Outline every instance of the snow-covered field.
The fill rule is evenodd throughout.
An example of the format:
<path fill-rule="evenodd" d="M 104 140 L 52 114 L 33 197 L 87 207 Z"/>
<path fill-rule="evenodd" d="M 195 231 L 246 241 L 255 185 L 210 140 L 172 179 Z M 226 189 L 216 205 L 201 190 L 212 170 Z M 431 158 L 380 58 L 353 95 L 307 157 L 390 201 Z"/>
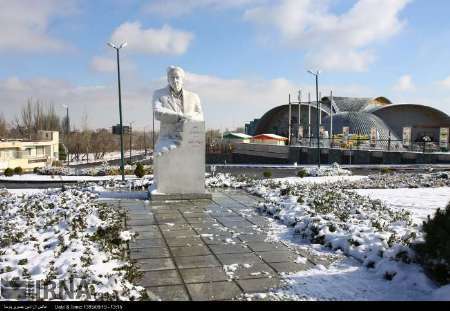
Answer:
<path fill-rule="evenodd" d="M 438 208 L 444 209 L 450 200 L 450 187 L 441 187 L 439 188 L 416 188 L 410 189 L 406 188 L 390 189 L 355 189 L 356 192 L 361 195 L 367 196 L 373 199 L 378 199 L 386 203 L 391 208 L 398 211 L 403 209 L 411 212 L 414 223 L 421 224 L 425 219 L 426 221 L 428 215 L 432 216 Z"/>
<path fill-rule="evenodd" d="M 322 245 L 310 243 L 294 234 L 294 228 L 287 227 L 279 222 L 271 222 L 271 227 L 268 233 L 270 240 L 280 241 L 305 253 L 313 254 L 323 259 L 330 258 L 333 263 L 329 266 L 318 265 L 311 269 L 286 275 L 285 280 L 288 286 L 268 293 L 261 293 L 244 296 L 248 300 L 257 300 L 262 298 L 266 300 L 299 300 L 364 301 L 403 301 L 426 300 L 450 300 L 450 286 L 438 288 L 435 284 L 424 275 L 419 266 L 415 265 L 404 266 L 404 277 L 386 281 L 375 269 L 369 269 L 353 258 L 345 256 L 341 250 L 331 251 Z"/>
<path fill-rule="evenodd" d="M 16 175 L 8 177 L 0 176 L 0 181 L 24 181 L 22 182 L 30 181 L 37 182 L 42 181 L 40 182 L 59 181 L 73 181 L 86 182 L 107 181 L 112 180 L 117 181 L 121 181 L 121 175 L 97 176 L 72 176 L 50 175 L 26 174 L 21 175 Z M 139 179 L 134 175 L 125 175 L 126 180 L 134 180 Z M 147 175 L 144 177 L 148 178 L 152 177 L 152 175 Z"/>
<path fill-rule="evenodd" d="M 120 151 L 110 152 L 105 153 L 103 157 L 100 159 L 96 159 L 94 153 L 89 153 L 87 158 L 85 154 L 80 155 L 81 160 L 72 160 L 70 161 L 70 165 L 76 165 L 90 163 L 101 163 L 105 161 L 116 160 L 121 158 L 121 154 Z M 132 156 L 141 155 L 145 154 L 145 151 L 141 150 L 132 150 Z M 128 149 L 124 154 L 125 160 L 129 159 L 130 154 Z"/>
<path fill-rule="evenodd" d="M 94 194 L 73 189 L 64 191 L 24 191 L 20 194 L 13 194 L 8 191 L 0 191 L 0 278 L 18 283 L 19 281 L 40 282 L 40 291 L 36 291 L 27 299 L 45 298 L 44 286 L 54 282 L 59 285 L 59 290 L 63 286 L 71 287 L 71 283 L 81 287 L 71 300 L 138 300 L 144 295 L 143 288 L 132 284 L 137 272 L 136 268 L 126 257 L 126 242 L 130 234 L 122 229 L 124 216 L 121 212 L 101 203 L 96 203 Z M 65 295 L 56 297 L 48 295 L 48 299 L 68 299 Z"/>
<path fill-rule="evenodd" d="M 282 182 L 287 183 L 291 185 L 312 183 L 319 184 L 338 182 L 347 181 L 362 181 L 368 177 L 366 176 L 362 176 L 357 175 L 353 176 L 330 176 L 310 177 L 306 177 L 302 178 L 298 177 L 274 178 L 273 180 L 276 182 Z"/>
<path fill-rule="evenodd" d="M 227 175 L 219 174 L 206 180 L 210 187 L 238 187 L 265 199 L 257 207 L 260 211 L 278 220 L 289 229 L 290 234 L 279 234 L 277 238 L 290 242 L 296 237 L 300 237 L 305 247 L 318 251 L 311 246 L 320 246 L 321 250 L 344 255 L 343 259 L 326 268 L 321 267 L 294 275 L 289 278 L 292 286 L 287 291 L 274 293 L 269 299 L 393 300 L 426 300 L 439 299 L 450 300 L 450 286 L 439 287 L 426 276 L 421 266 L 416 263 L 412 244 L 421 242 L 423 235 L 420 225 L 424 215 L 430 213 L 438 207 L 445 207 L 450 199 L 449 188 L 416 188 L 420 185 L 431 187 L 449 183 L 447 177 L 440 174 L 420 174 L 404 176 L 372 176 L 369 184 L 382 188 L 396 188 L 404 186 L 406 181 L 413 189 L 371 189 L 355 191 L 347 188 L 348 184 L 357 185 L 368 185 L 367 180 L 363 178 L 352 180 L 347 176 L 300 178 L 288 178 L 257 180 L 246 177 L 234 177 Z M 380 196 L 372 195 L 380 190 Z"/>

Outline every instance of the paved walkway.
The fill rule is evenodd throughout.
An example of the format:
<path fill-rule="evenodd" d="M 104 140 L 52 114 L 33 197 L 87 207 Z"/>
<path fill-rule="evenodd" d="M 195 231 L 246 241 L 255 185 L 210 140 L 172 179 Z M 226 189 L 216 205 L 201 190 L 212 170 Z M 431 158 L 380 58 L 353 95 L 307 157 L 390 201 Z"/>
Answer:
<path fill-rule="evenodd" d="M 272 288 L 283 286 L 282 274 L 304 270 L 314 265 L 314 258 L 310 258 L 304 263 L 296 263 L 299 252 L 280 243 L 265 242 L 270 222 L 268 218 L 258 214 L 254 208 L 258 198 L 250 196 L 241 191 L 222 191 L 213 193 L 213 200 L 183 201 L 168 203 L 156 203 L 133 200 L 114 201 L 127 211 L 127 226 L 130 230 L 138 233 L 136 240 L 129 245 L 131 258 L 136 261 L 143 275 L 139 285 L 144 286 L 150 295 L 165 300 L 229 300 L 238 298 L 245 294 L 268 292 Z"/>

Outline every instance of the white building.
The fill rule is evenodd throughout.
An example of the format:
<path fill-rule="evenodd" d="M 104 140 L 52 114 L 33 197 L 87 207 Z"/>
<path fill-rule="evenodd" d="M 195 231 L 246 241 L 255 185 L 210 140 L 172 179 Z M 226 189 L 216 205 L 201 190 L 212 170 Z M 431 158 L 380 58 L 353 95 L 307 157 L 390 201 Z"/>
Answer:
<path fill-rule="evenodd" d="M 3 171 L 7 168 L 21 167 L 24 171 L 30 171 L 38 167 L 43 167 L 48 165 L 52 165 L 53 161 L 59 161 L 59 132 L 55 131 L 38 131 L 38 140 L 0 140 L 0 171 Z"/>

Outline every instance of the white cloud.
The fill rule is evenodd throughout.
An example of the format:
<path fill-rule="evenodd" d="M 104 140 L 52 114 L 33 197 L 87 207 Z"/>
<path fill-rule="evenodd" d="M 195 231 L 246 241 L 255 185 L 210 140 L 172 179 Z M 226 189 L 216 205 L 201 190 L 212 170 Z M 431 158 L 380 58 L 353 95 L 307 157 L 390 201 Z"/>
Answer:
<path fill-rule="evenodd" d="M 75 2 L 67 0 L 41 0 L 37 1 L 21 0 L 7 1 L 9 0 L 0 0 L 0 50 L 33 52 L 52 51 L 60 51 L 68 48 L 69 44 L 53 37 L 49 33 L 49 24 L 54 17 L 63 16 L 76 12 Z"/>
<path fill-rule="evenodd" d="M 403 92 L 412 91 L 416 89 L 412 77 L 409 75 L 403 75 L 397 82 L 394 86 L 393 89 L 396 91 Z"/>
<path fill-rule="evenodd" d="M 97 72 L 105 73 L 109 73 L 116 72 L 117 70 L 117 62 L 115 57 L 107 57 L 95 56 L 91 61 L 90 65 L 91 69 Z M 121 71 L 134 71 L 135 69 L 135 65 L 129 61 L 125 60 L 121 60 L 120 63 Z"/>
<path fill-rule="evenodd" d="M 225 79 L 213 76 L 196 74 L 187 72 L 186 77 L 186 89 L 196 92 L 200 96 L 205 115 L 206 124 L 208 128 L 232 128 L 243 126 L 245 122 L 260 117 L 270 109 L 287 103 L 289 92 L 296 94 L 298 89 L 302 88 L 306 94 L 309 89 L 313 95 L 314 85 L 298 85 L 284 78 L 268 80 L 247 79 Z M 73 123 L 80 125 L 81 117 L 84 109 L 88 112 L 90 125 L 97 128 L 110 126 L 118 122 L 118 109 L 117 88 L 115 84 L 78 86 L 63 80 L 53 80 L 44 78 L 25 80 L 13 77 L 5 80 L 0 80 L 0 104 L 6 118 L 12 120 L 30 97 L 54 104 L 57 110 L 63 103 L 68 104 Z M 124 115 L 124 122 L 136 121 L 137 126 L 150 126 L 152 121 L 151 100 L 153 91 L 166 85 L 166 77 L 141 84 L 137 83 L 124 83 L 122 99 Z M 324 85 L 320 88 L 327 93 L 330 89 L 339 90 L 335 95 L 346 96 L 358 96 L 375 95 L 369 90 L 360 86 L 328 86 Z M 66 112 L 61 107 L 61 116 Z"/>
<path fill-rule="evenodd" d="M 306 55 L 306 66 L 328 70 L 355 71 L 365 71 L 375 58 L 370 48 L 374 44 L 386 40 L 397 34 L 406 24 L 399 18 L 399 14 L 410 0 L 359 0 L 345 13 L 337 15 L 330 12 L 333 1 L 325 0 L 320 1 L 314 0 L 283 0 L 275 4 L 263 5 L 247 10 L 244 15 L 244 19 L 259 26 L 268 27 L 281 35 L 282 41 L 305 51 Z M 267 36 L 274 36 L 273 32 L 265 32 Z"/>
<path fill-rule="evenodd" d="M 450 89 L 450 76 L 441 81 L 439 81 L 439 83 L 442 87 L 446 89 Z"/>
<path fill-rule="evenodd" d="M 127 41 L 128 45 L 126 49 L 134 52 L 152 54 L 183 54 L 188 48 L 194 36 L 192 33 L 171 28 L 170 26 L 165 25 L 160 29 L 154 29 L 152 28 L 144 29 L 140 22 L 126 22 L 118 27 L 113 33 L 111 37 L 111 41 L 119 43 Z"/>
<path fill-rule="evenodd" d="M 198 9 L 202 8 L 215 9 L 215 10 L 236 8 L 244 6 L 249 4 L 263 2 L 262 0 L 192 0 L 173 0 L 169 1 L 165 0 L 154 0 L 144 6 L 143 11 L 146 13 L 150 13 L 156 15 L 167 17 L 176 17 L 188 14 Z"/>

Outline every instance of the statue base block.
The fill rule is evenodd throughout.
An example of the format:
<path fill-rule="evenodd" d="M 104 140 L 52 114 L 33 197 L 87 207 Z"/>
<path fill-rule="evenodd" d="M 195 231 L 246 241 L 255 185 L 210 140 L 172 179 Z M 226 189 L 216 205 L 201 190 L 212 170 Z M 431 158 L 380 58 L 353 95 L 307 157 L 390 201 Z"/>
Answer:
<path fill-rule="evenodd" d="M 153 193 L 149 192 L 149 200 L 152 201 L 156 202 L 163 201 L 170 201 L 191 200 L 200 200 L 207 199 L 211 200 L 213 198 L 212 197 L 211 193 L 206 193 L 208 192 L 195 194 L 196 193 L 182 194 L 169 194 Z"/>

